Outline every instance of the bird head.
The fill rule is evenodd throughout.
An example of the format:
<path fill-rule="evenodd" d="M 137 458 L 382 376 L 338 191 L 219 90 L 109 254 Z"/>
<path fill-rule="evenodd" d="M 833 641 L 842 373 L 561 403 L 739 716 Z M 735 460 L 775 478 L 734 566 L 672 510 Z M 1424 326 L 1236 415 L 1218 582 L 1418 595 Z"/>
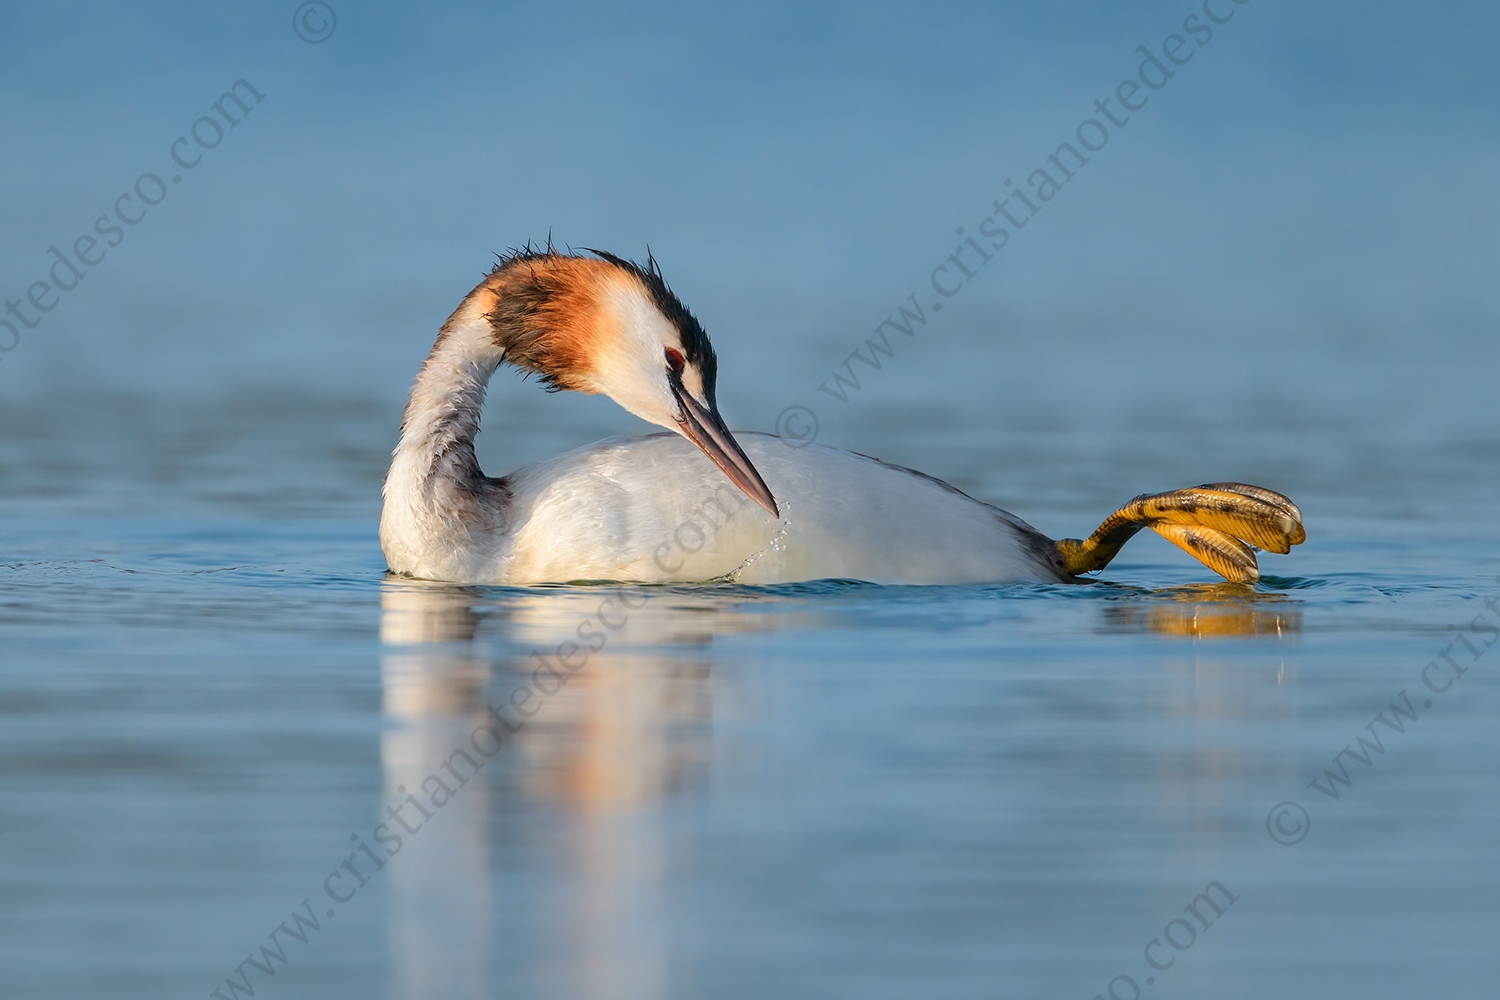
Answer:
<path fill-rule="evenodd" d="M 549 389 L 601 393 L 642 419 L 680 434 L 698 446 L 738 488 L 773 515 L 780 517 L 776 500 L 719 415 L 715 394 L 717 363 L 714 349 L 700 323 L 668 287 L 652 257 L 644 266 L 598 250 L 593 257 L 558 254 L 549 247 L 546 251 L 522 250 L 505 257 L 474 293 L 506 362 L 541 376 Z"/>

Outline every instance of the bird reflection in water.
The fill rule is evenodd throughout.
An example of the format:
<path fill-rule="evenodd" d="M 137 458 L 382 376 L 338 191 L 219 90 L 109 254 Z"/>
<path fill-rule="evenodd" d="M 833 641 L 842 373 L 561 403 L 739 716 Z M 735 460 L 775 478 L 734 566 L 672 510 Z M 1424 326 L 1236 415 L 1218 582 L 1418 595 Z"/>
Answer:
<path fill-rule="evenodd" d="M 469 747 L 477 729 L 501 734 L 503 744 L 403 848 L 390 865 L 391 936 L 397 998 L 492 996 L 491 975 L 513 987 L 530 978 L 540 994 L 586 997 L 658 997 L 669 990 L 664 892 L 669 856 L 658 809 L 661 799 L 692 785 L 707 761 L 711 707 L 709 646 L 715 633 L 756 627 L 712 596 L 655 595 L 612 588 L 493 591 L 391 579 L 382 591 L 382 673 L 387 731 L 381 736 L 386 808 L 423 789 L 456 749 Z M 561 865 L 572 889 L 531 906 L 492 896 L 526 890 L 528 866 Z M 497 950 L 536 968 L 498 967 Z M 517 934 L 534 937 L 533 947 L 516 947 Z M 507 933 L 491 937 L 497 912 Z"/>
<path fill-rule="evenodd" d="M 384 783 L 381 813 L 387 835 L 402 838 L 383 846 L 400 852 L 388 866 L 391 952 L 395 973 L 391 993 L 401 999 L 426 996 L 463 998 L 487 996 L 486 961 L 492 907 L 487 822 L 490 792 L 485 780 L 468 780 L 432 819 L 419 815 L 408 805 L 408 794 L 430 801 L 421 786 L 456 749 L 465 747 L 472 729 L 485 723 L 484 695 L 491 671 L 490 662 L 473 647 L 479 618 L 472 609 L 474 595 L 455 587 L 387 584 L 381 594 L 382 690 L 386 725 L 380 739 Z"/>
<path fill-rule="evenodd" d="M 500 994 L 604 998 L 655 997 L 672 992 L 668 890 L 689 859 L 671 842 L 661 803 L 702 782 L 711 744 L 714 636 L 812 622 L 801 616 L 744 614 L 745 591 L 590 588 L 481 589 L 390 579 L 382 590 L 384 818 L 412 796 L 429 806 L 418 833 L 389 826 L 405 840 L 387 870 L 394 998 L 487 997 Z M 1102 611 L 1105 629 L 1198 637 L 1280 635 L 1301 630 L 1301 612 L 1287 595 L 1223 584 L 1150 591 L 1119 588 Z M 455 776 L 443 766 L 466 749 L 478 768 Z M 413 806 L 402 815 L 414 827 L 419 819 Z"/>

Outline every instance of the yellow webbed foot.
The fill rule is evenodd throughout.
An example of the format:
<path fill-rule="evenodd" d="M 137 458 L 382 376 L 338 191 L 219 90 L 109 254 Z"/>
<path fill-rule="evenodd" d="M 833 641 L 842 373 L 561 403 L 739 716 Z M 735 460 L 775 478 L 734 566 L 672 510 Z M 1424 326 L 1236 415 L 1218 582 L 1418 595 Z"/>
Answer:
<path fill-rule="evenodd" d="M 1113 514 L 1086 540 L 1064 539 L 1056 544 L 1065 569 L 1075 575 L 1103 568 L 1138 530 L 1148 526 L 1232 582 L 1255 582 L 1260 575 L 1253 547 L 1284 554 L 1306 539 L 1299 509 L 1288 497 L 1264 488 L 1242 483 L 1224 482 L 1136 497 Z"/>

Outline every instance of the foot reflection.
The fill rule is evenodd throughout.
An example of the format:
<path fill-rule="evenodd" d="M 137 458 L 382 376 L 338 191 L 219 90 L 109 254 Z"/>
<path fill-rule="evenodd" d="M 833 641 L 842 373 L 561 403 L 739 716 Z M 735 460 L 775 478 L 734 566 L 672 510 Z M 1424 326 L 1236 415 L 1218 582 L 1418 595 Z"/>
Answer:
<path fill-rule="evenodd" d="M 1297 602 L 1280 593 L 1258 591 L 1254 587 L 1232 583 L 1212 583 L 1138 592 L 1126 600 L 1104 606 L 1103 615 L 1105 631 L 1141 632 L 1198 637 L 1280 635 L 1301 632 L 1302 614 Z"/>

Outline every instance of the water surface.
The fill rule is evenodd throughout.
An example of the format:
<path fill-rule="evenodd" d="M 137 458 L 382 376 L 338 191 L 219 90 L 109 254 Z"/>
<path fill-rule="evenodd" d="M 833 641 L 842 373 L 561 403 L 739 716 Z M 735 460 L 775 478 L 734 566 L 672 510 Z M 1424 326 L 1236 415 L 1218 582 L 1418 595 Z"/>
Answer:
<path fill-rule="evenodd" d="M 5 992 L 23 997 L 235 995 L 226 978 L 268 997 L 1087 996 L 1145 990 L 1165 996 L 1486 995 L 1496 973 L 1497 685 L 1492 651 L 1474 659 L 1453 637 L 1500 596 L 1500 557 L 1488 519 L 1497 479 L 1492 443 L 1383 451 L 1345 430 L 1307 442 L 1220 427 L 1215 475 L 1270 479 L 1303 504 L 1310 540 L 1289 557 L 1263 556 L 1266 578 L 1254 589 L 1223 584 L 1154 536 L 1137 539 L 1095 585 L 904 588 L 844 581 L 787 586 L 462 588 L 387 579 L 375 536 L 379 480 L 400 400 L 231 399 L 202 405 L 120 397 L 4 413 L 0 688 Z M 1112 430 L 1059 414 L 1050 429 L 907 430 L 886 454 L 949 474 L 987 498 L 1035 491 L 1023 515 L 1059 534 L 1084 530 L 1139 479 L 1180 486 L 1184 457 L 1127 423 Z M 1284 846 L 1268 835 L 1268 812 L 1287 801 L 1306 811 L 1306 838 Z M 1358 736 L 1384 738 L 1366 766 L 1345 755 L 1349 786 L 1330 784 L 1322 769 Z M 1445 650 L 1469 671 L 1440 694 L 1422 688 L 1422 668 Z M 1364 472 L 1333 474 L 1316 457 L 1365 452 Z M 1495 633 L 1467 632 L 1480 651 Z"/>

